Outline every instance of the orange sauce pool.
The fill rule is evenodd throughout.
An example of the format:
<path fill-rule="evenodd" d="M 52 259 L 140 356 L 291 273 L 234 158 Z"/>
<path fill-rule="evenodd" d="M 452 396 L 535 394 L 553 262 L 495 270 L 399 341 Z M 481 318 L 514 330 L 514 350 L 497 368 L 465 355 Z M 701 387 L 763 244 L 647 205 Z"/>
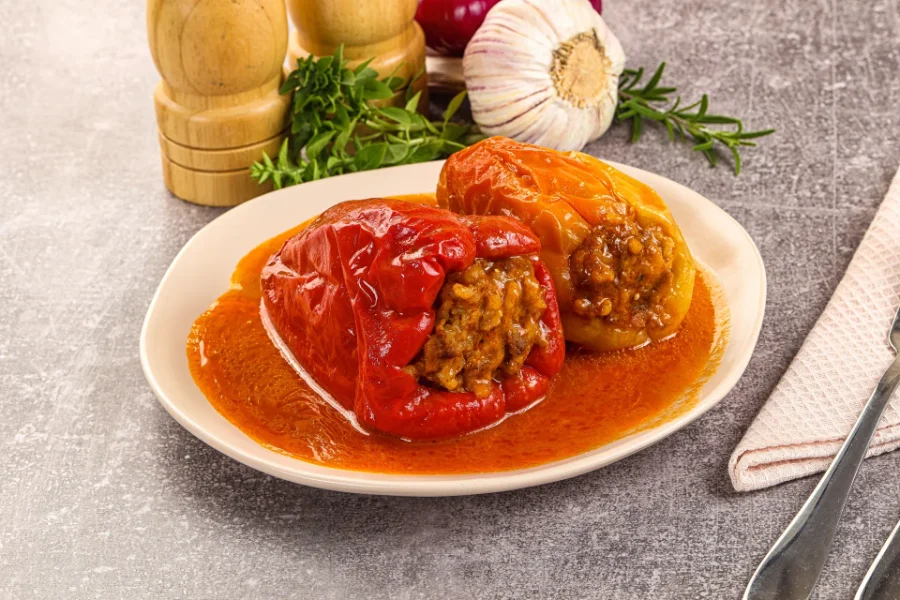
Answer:
<path fill-rule="evenodd" d="M 305 223 L 261 244 L 242 259 L 233 275 L 231 288 L 195 321 L 187 343 L 187 355 L 194 380 L 214 407 L 227 419 L 263 446 L 305 461 L 342 469 L 404 474 L 478 473 L 531 467 L 580 454 L 674 418 L 694 406 L 703 383 L 716 369 L 725 345 L 725 329 L 717 326 L 716 306 L 707 280 L 699 270 L 691 307 L 676 337 L 640 348 L 599 354 L 569 348 L 563 370 L 554 378 L 547 398 L 529 411 L 512 416 L 495 427 L 455 439 L 430 442 L 407 442 L 378 434 L 362 435 L 298 376 L 272 344 L 260 320 L 260 273 L 269 258 L 287 240 L 305 227 Z M 434 198 L 426 195 L 402 199 L 432 203 Z"/>

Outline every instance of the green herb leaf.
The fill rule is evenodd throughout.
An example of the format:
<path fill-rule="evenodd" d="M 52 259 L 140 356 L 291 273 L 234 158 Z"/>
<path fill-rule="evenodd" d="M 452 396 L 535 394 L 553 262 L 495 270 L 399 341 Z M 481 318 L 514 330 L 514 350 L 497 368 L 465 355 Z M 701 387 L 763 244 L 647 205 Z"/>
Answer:
<path fill-rule="evenodd" d="M 336 57 L 330 56 L 326 56 L 319 59 L 316 63 L 316 68 L 319 73 L 323 73 L 329 70 L 332 64 Z"/>
<path fill-rule="evenodd" d="M 288 140 L 286 138 L 281 144 L 278 156 L 278 164 L 280 168 L 285 169 L 290 165 Z M 266 155 L 267 162 L 271 163 L 271 162 Z"/>
<path fill-rule="evenodd" d="M 717 115 L 706 114 L 701 117 L 696 118 L 694 122 L 708 124 L 729 124 L 740 125 L 741 121 L 735 118 Z"/>
<path fill-rule="evenodd" d="M 444 146 L 444 142 L 441 140 L 432 140 L 418 146 L 413 153 L 409 161 L 411 163 L 425 162 L 435 160 L 440 154 Z"/>
<path fill-rule="evenodd" d="M 443 118 L 444 124 L 448 122 L 458 110 L 466 96 L 466 91 L 463 90 L 452 98 L 443 114 Z"/>
<path fill-rule="evenodd" d="M 411 149 L 409 145 L 404 143 L 392 143 L 387 145 L 387 151 L 384 160 L 384 165 L 390 165 L 399 164 L 403 162 L 409 154 Z"/>
<path fill-rule="evenodd" d="M 405 128 L 411 124 L 411 120 L 409 111 L 396 107 L 386 107 L 378 109 L 378 113 L 396 122 Z"/>
<path fill-rule="evenodd" d="M 729 150 L 731 151 L 733 158 L 734 166 L 736 175 L 740 175 L 741 165 L 741 157 L 739 152 L 737 146 L 729 146 Z"/>
<path fill-rule="evenodd" d="M 659 66 L 649 82 L 645 85 L 645 90 L 651 89 L 655 89 L 660 80 L 665 69 L 666 63 L 662 62 Z"/>
<path fill-rule="evenodd" d="M 744 132 L 742 121 L 738 118 L 708 113 L 710 102 L 705 93 L 700 100 L 681 108 L 681 97 L 677 96 L 674 102 L 670 102 L 670 95 L 678 91 L 673 87 L 659 87 L 666 65 L 662 62 L 644 87 L 638 87 L 644 73 L 644 68 L 624 70 L 620 78 L 619 100 L 615 115 L 618 121 L 631 121 L 632 129 L 631 142 L 637 142 L 641 136 L 645 120 L 663 123 L 670 139 L 692 142 L 692 149 L 703 154 L 713 167 L 718 161 L 717 148 L 725 147 L 731 155 L 735 174 L 739 174 L 741 169 L 740 147 L 756 145 L 751 140 L 774 133 L 774 129 Z M 668 106 L 658 107 L 653 104 L 663 104 Z M 722 128 L 710 128 L 711 124 Z"/>
<path fill-rule="evenodd" d="M 763 137 L 775 132 L 775 129 L 769 129 L 763 130 L 758 131 L 741 133 L 740 138 L 743 139 L 747 139 Z"/>
<path fill-rule="evenodd" d="M 363 86 L 363 98 L 367 100 L 377 100 L 390 98 L 393 94 L 393 90 L 385 83 L 376 79 L 365 79 Z"/>
<path fill-rule="evenodd" d="M 406 81 L 401 77 L 395 76 L 390 77 L 382 80 L 393 92 L 395 92 L 402 88 Z"/>
<path fill-rule="evenodd" d="M 355 129 L 357 124 L 358 118 L 355 118 L 350 121 L 346 128 L 341 131 L 335 139 L 333 147 L 336 151 L 345 151 L 351 135 Z"/>
<path fill-rule="evenodd" d="M 424 116 L 418 113 L 410 113 L 410 121 L 411 119 L 410 131 L 419 133 L 423 135 L 433 134 L 436 135 L 440 132 L 441 123 L 434 123 L 425 118 Z"/>
<path fill-rule="evenodd" d="M 421 91 L 414 93 L 414 95 L 408 99 L 405 106 L 405 110 L 410 112 L 414 112 L 417 110 L 421 97 Z"/>
<path fill-rule="evenodd" d="M 266 155 L 250 168 L 251 177 L 261 183 L 271 181 L 275 187 L 283 187 L 344 173 L 368 170 L 394 164 L 406 164 L 444 157 L 485 137 L 476 127 L 449 121 L 462 101 L 462 94 L 453 100 L 440 121 L 431 121 L 416 111 L 423 95 L 410 84 L 422 75 L 422 70 L 408 82 L 397 76 L 397 71 L 382 79 L 367 61 L 350 70 L 343 56 L 343 48 L 339 47 L 332 57 L 316 58 L 312 56 L 297 61 L 297 68 L 286 77 L 280 92 L 292 94 L 289 117 L 289 135 L 280 148 L 275 160 Z M 378 108 L 369 103 L 373 100 L 386 100 L 405 87 L 405 107 L 386 106 Z M 735 139 L 736 146 L 754 143 Z"/>
<path fill-rule="evenodd" d="M 667 120 L 664 123 L 667 129 L 668 134 L 670 141 L 675 141 L 675 133 L 674 128 L 671 122 Z"/>
<path fill-rule="evenodd" d="M 371 170 L 381 166 L 388 148 L 388 144 L 384 143 L 376 143 L 364 147 L 355 155 L 354 160 L 355 166 L 360 171 Z"/>
<path fill-rule="evenodd" d="M 375 74 L 371 76 L 377 77 L 377 72 L 372 69 L 369 69 L 368 66 L 376 57 L 372 57 L 367 60 L 359 64 L 353 71 L 356 76 L 362 78 L 364 72 L 369 73 L 369 72 Z M 342 46 L 341 49 L 342 52 Z"/>
<path fill-rule="evenodd" d="M 635 115 L 632 119 L 632 131 L 631 142 L 634 143 L 638 141 L 642 133 L 643 129 L 643 118 L 639 115 Z"/>
<path fill-rule="evenodd" d="M 443 129 L 440 134 L 441 139 L 455 142 L 461 139 L 465 135 L 467 134 L 470 128 L 468 126 L 455 123 L 446 123 L 443 127 Z"/>
<path fill-rule="evenodd" d="M 337 132 L 333 130 L 319 133 L 309 141 L 305 148 L 306 154 L 309 160 L 314 160 L 325 147 L 330 140 L 334 137 Z"/>

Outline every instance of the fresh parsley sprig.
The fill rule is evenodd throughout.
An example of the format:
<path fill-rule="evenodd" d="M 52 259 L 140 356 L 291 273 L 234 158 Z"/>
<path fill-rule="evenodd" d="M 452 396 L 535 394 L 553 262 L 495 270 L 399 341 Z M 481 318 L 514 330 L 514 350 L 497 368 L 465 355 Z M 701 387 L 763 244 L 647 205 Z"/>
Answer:
<path fill-rule="evenodd" d="M 680 95 L 672 104 L 669 96 L 677 91 L 675 87 L 660 87 L 660 82 L 666 65 L 663 61 L 643 88 L 638 86 L 644 74 L 644 69 L 626 70 L 622 73 L 619 85 L 619 102 L 616 113 L 617 121 L 631 120 L 632 130 L 631 142 L 636 142 L 641 136 L 645 119 L 661 123 L 666 127 L 671 140 L 681 139 L 693 142 L 692 150 L 702 152 L 713 167 L 717 164 L 718 158 L 715 146 L 717 141 L 732 153 L 735 175 L 739 174 L 741 169 L 741 157 L 739 151 L 740 147 L 751 147 L 756 145 L 752 140 L 774 133 L 774 129 L 744 131 L 741 119 L 708 113 L 709 99 L 705 93 L 699 101 L 682 108 Z M 709 125 L 725 126 L 722 128 L 710 128 Z"/>
<path fill-rule="evenodd" d="M 370 170 L 385 166 L 417 163 L 443 158 L 483 138 L 475 126 L 450 121 L 466 97 L 463 91 L 451 100 L 440 121 L 432 121 L 417 112 L 422 92 L 413 92 L 412 84 L 422 73 L 407 81 L 394 73 L 379 80 L 377 71 L 368 66 L 371 59 L 353 69 L 347 68 L 342 46 L 331 56 L 317 58 L 311 56 L 298 60 L 297 67 L 286 79 L 280 90 L 282 94 L 293 94 L 289 118 L 290 131 L 274 160 L 267 155 L 250 167 L 251 175 L 259 184 L 271 180 L 276 189 L 339 174 Z M 386 100 L 406 86 L 405 107 L 377 106 L 377 101 Z"/>

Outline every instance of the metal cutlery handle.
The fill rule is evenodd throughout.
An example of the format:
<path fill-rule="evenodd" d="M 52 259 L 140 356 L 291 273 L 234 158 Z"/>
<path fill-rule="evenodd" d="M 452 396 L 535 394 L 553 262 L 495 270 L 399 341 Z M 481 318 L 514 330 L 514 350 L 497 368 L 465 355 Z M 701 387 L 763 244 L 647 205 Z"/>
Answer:
<path fill-rule="evenodd" d="M 898 523 L 893 530 L 864 578 L 854 600 L 895 600 L 900 597 L 900 533 L 900 523 Z"/>
<path fill-rule="evenodd" d="M 892 394 L 900 382 L 900 357 L 898 357 L 885 372 L 861 413 L 857 421 L 831 465 L 807 501 L 758 567 L 745 592 L 744 600 L 806 600 L 814 587 L 827 557 L 851 487 L 879 422 Z"/>

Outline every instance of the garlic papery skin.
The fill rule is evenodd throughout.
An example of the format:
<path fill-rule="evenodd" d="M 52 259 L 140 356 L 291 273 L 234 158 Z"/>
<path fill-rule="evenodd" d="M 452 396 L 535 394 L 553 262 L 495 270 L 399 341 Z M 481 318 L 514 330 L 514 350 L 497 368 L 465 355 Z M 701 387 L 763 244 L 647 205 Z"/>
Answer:
<path fill-rule="evenodd" d="M 624 68 L 625 57 L 620 43 L 587 0 L 504 0 L 493 7 L 468 45 L 463 58 L 463 70 L 474 119 L 485 134 L 503 136 L 560 150 L 581 150 L 585 144 L 598 138 L 609 128 L 616 109 L 619 77 Z"/>

